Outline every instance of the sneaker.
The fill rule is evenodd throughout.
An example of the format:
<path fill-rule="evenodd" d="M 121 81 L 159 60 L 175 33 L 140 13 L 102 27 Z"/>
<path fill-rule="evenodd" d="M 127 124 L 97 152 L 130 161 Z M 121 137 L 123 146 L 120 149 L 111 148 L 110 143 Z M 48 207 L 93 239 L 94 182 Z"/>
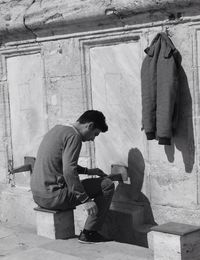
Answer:
<path fill-rule="evenodd" d="M 105 242 L 112 241 L 110 240 L 109 240 L 104 237 L 96 231 L 90 231 L 85 230 L 81 231 L 81 232 L 79 236 L 78 241 L 82 243 L 89 244 L 94 243 Z"/>

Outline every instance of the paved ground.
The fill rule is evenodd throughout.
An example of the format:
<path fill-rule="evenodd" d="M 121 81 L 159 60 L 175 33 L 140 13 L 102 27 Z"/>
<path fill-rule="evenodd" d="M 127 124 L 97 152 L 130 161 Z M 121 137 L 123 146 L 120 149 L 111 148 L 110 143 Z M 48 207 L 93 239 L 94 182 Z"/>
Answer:
<path fill-rule="evenodd" d="M 17 225 L 11 225 L 0 223 L 0 259 L 5 260 L 74 260 L 143 260 L 153 260 L 152 254 L 151 250 L 146 248 L 115 242 L 108 242 L 104 243 L 94 244 L 87 245 L 79 243 L 76 238 L 67 240 L 53 240 L 46 238 L 38 236 L 36 234 L 35 228 L 27 228 Z"/>

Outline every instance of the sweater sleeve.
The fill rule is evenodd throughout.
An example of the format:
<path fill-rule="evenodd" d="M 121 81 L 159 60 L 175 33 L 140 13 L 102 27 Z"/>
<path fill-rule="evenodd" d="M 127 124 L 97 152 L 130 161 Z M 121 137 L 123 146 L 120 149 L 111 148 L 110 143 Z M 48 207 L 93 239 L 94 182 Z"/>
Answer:
<path fill-rule="evenodd" d="M 72 192 L 81 203 L 85 203 L 89 198 L 85 191 L 83 186 L 80 181 L 78 174 L 78 165 L 77 165 L 82 143 L 79 136 L 75 135 L 73 135 L 67 139 L 65 145 L 62 157 L 63 165 L 63 173 L 65 180 L 70 192 Z"/>
<path fill-rule="evenodd" d="M 87 167 L 83 167 L 79 165 L 77 165 L 77 168 L 78 174 L 86 174 L 87 176 L 88 172 L 88 168 Z"/>

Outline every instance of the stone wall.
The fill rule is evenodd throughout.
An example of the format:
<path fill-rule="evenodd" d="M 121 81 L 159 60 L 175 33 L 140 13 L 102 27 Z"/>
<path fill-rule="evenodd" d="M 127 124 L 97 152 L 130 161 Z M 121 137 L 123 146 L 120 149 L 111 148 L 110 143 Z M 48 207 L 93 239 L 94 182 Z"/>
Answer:
<path fill-rule="evenodd" d="M 102 138 L 96 145 L 98 158 L 96 158 L 94 145 L 84 145 L 81 155 L 81 164 L 89 166 L 95 166 L 95 161 L 99 161 L 100 165 L 116 163 L 111 155 L 113 149 L 115 149 L 115 158 L 120 159 L 120 163 L 131 166 L 129 170 L 130 183 L 121 189 L 123 201 L 141 202 L 141 189 L 151 203 L 157 223 L 163 223 L 167 221 L 176 221 L 199 225 L 199 154 L 199 57 L 200 37 L 199 33 L 200 9 L 199 1 L 127 1 L 72 1 L 67 3 L 63 1 L 52 2 L 46 1 L 22 1 L 8 1 L 0 3 L 1 20 L 0 31 L 1 38 L 0 89 L 0 132 L 0 181 L 2 185 L 0 200 L 0 220 L 13 219 L 12 203 L 8 203 L 7 196 L 11 183 L 13 187 L 8 200 L 12 200 L 13 189 L 18 189 L 25 184 L 25 194 L 29 191 L 29 177 L 25 172 L 23 176 L 25 182 L 8 174 L 8 169 L 18 159 L 23 163 L 23 158 L 14 158 L 12 141 L 14 133 L 12 129 L 12 109 L 16 104 L 17 97 L 11 102 L 11 90 L 8 80 L 9 70 L 8 63 L 10 58 L 36 54 L 40 54 L 42 65 L 42 73 L 40 73 L 43 91 L 44 110 L 42 115 L 45 122 L 45 132 L 57 123 L 68 123 L 77 119 L 78 115 L 86 109 L 93 107 L 94 88 L 99 94 L 100 87 L 95 89 L 94 83 L 91 79 L 91 70 L 97 76 L 96 66 L 91 68 L 92 63 L 99 47 L 110 46 L 110 51 L 102 52 L 108 54 L 108 59 L 95 59 L 107 63 L 111 56 L 115 60 L 120 61 L 120 55 L 125 55 L 125 51 L 115 52 L 114 47 L 123 43 L 130 47 L 132 43 L 137 43 L 137 58 L 133 61 L 130 56 L 126 56 L 127 62 L 123 62 L 122 67 L 128 69 L 119 75 L 119 71 L 105 71 L 105 73 L 117 74 L 114 80 L 123 78 L 126 84 L 131 84 L 131 69 L 138 72 L 133 77 L 140 87 L 140 76 L 138 66 L 140 66 L 144 57 L 144 50 L 159 31 L 167 32 L 182 56 L 182 81 L 179 124 L 171 146 L 159 146 L 155 140 L 147 142 L 144 133 L 140 131 L 139 116 L 136 125 L 138 138 L 134 141 L 130 133 L 125 132 L 132 126 L 131 115 L 118 117 L 124 124 L 114 123 L 120 142 L 125 139 L 126 146 L 120 145 L 116 153 L 116 142 L 106 140 L 108 154 L 105 163 L 105 156 L 99 148 L 105 144 Z M 138 86 L 137 93 L 133 98 L 136 115 L 141 115 L 141 98 Z M 19 77 L 23 79 L 26 72 L 31 75 L 25 85 L 29 87 L 34 85 L 33 77 L 25 63 Z M 34 122 L 35 118 L 30 115 L 22 119 L 28 122 Z M 36 156 L 35 151 L 30 154 L 30 150 L 24 151 L 24 156 L 29 155 Z M 131 104 L 130 91 L 127 95 L 127 103 Z M 110 136 L 115 129 L 111 127 Z M 31 196 L 29 192 L 27 196 L 29 201 Z M 105 112 L 110 111 L 104 106 Z M 115 97 L 119 102 L 119 95 Z M 132 153 L 133 159 L 129 160 Z M 129 79 L 126 82 L 126 74 Z M 139 151 L 136 155 L 133 151 Z"/>
<path fill-rule="evenodd" d="M 141 0 L 134 1 L 128 0 L 112 0 L 114 1 L 106 0 L 85 0 L 67 1 L 69 2 L 62 1 L 56 2 L 28 0 L 14 1 L 10 0 L 1 2 L 0 17 L 0 27 L 1 41 L 9 41 L 14 38 L 18 40 L 35 38 L 38 37 L 51 36 L 57 34 L 63 35 L 63 33 L 82 32 L 90 30 L 98 30 L 102 28 L 115 28 L 135 24 L 142 24 L 145 22 L 154 22 L 160 20 L 168 19 L 169 16 L 173 19 L 181 16 L 181 14 L 194 15 L 199 13 L 200 4 L 198 0 L 149 0 L 145 1 Z"/>

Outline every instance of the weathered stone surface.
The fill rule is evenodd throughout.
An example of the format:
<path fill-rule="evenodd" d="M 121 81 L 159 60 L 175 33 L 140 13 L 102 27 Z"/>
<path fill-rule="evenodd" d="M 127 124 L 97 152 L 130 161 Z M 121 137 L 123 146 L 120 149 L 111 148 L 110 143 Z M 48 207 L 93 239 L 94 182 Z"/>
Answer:
<path fill-rule="evenodd" d="M 48 42 L 44 42 L 43 47 L 43 53 L 45 61 L 45 66 L 46 76 L 49 77 L 58 77 L 81 75 L 80 54 L 79 47 L 79 43 L 78 39 L 74 38 L 69 38 L 71 39 L 64 40 L 52 41 Z"/>
<path fill-rule="evenodd" d="M 7 167 L 7 159 L 5 151 L 0 151 L 0 159 L 1 157 L 0 164 L 0 182 L 2 183 L 6 183 L 7 181 L 7 176 L 8 172 Z"/>
<path fill-rule="evenodd" d="M 170 222 L 166 223 L 162 225 L 159 225 L 151 228 L 152 232 L 153 231 L 164 233 L 175 234 L 173 235 L 184 236 L 190 234 L 193 232 L 200 231 L 200 226 L 196 226 L 182 223 Z"/>
<path fill-rule="evenodd" d="M 34 0 L 29 0 L 15 1 L 9 0 L 7 1 L 1 1 L 0 4 L 0 17 L 1 22 L 0 31 L 0 42 L 4 41 L 5 39 L 9 40 L 10 39 L 21 40 L 23 34 L 23 39 L 29 39 L 34 38 L 34 34 L 26 27 L 24 17 L 27 11 L 27 10 L 31 5 L 33 1 Z"/>
<path fill-rule="evenodd" d="M 81 76 L 71 75 L 73 76 L 52 77 L 49 82 L 47 89 L 48 107 L 49 115 L 48 119 L 53 125 L 57 123 L 61 123 L 65 124 L 72 123 L 79 117 L 83 110 L 83 102 L 82 100 L 83 96 L 83 92 L 81 80 Z"/>
<path fill-rule="evenodd" d="M 47 250 L 46 250 L 42 248 L 33 248 L 26 250 L 22 250 L 18 252 L 17 252 L 11 256 L 4 257 L 5 259 L 6 260 L 22 260 L 20 259 L 35 260 L 33 259 L 41 260 L 45 259 L 52 260 L 58 259 L 60 260 L 64 260 L 68 259 L 73 260 L 82 260 L 82 258 L 77 257 L 70 255 L 63 254 L 55 251 Z"/>
<path fill-rule="evenodd" d="M 189 174 L 185 173 L 184 170 L 176 166 L 168 168 L 170 166 L 166 163 L 156 162 L 151 165 L 151 199 L 153 204 L 168 205 L 175 207 L 188 207 L 192 208 L 197 202 L 197 196 L 196 198 L 197 190 L 197 177 L 195 173 Z"/>
<path fill-rule="evenodd" d="M 154 260 L 180 260 L 182 259 L 187 260 L 193 259 L 198 260 L 200 256 L 200 244 L 199 240 L 200 236 L 200 227 L 194 226 L 178 223 L 172 222 L 174 223 L 167 223 L 163 225 L 152 228 L 153 242 Z"/>
<path fill-rule="evenodd" d="M 159 224 L 163 224 L 170 221 L 173 222 L 183 223 L 192 225 L 196 225 L 200 226 L 200 220 L 199 218 L 200 210 L 198 206 L 197 207 L 193 209 L 183 208 L 179 208 L 162 205 L 156 205 L 152 204 L 152 208 L 154 213 L 154 216 L 156 220 Z"/>
<path fill-rule="evenodd" d="M 74 232 L 74 219 L 73 210 L 61 211 L 63 212 L 55 211 L 41 210 L 38 208 L 36 208 L 36 216 L 37 234 L 41 236 L 47 237 L 53 239 L 65 239 L 74 237 L 75 233 Z"/>
<path fill-rule="evenodd" d="M 36 54 L 24 55 L 20 55 L 7 58 L 6 68 L 7 72 L 7 79 L 9 87 L 10 114 L 12 119 L 11 126 L 12 130 L 11 132 L 14 167 L 21 166 L 24 162 L 24 155 L 36 157 L 38 147 L 44 134 L 47 130 L 46 111 L 44 101 L 44 92 L 43 69 L 42 57 L 40 53 L 34 53 Z"/>
<path fill-rule="evenodd" d="M 144 175 L 144 163 L 142 155 L 144 150 L 143 141 L 143 134 L 141 130 L 141 101 L 140 72 L 141 58 L 140 53 L 141 43 L 139 38 L 138 40 L 127 43 L 117 44 L 113 44 L 106 46 L 99 46 L 95 48 L 91 48 L 89 53 L 90 57 L 90 61 L 91 77 L 90 75 L 92 98 L 92 106 L 105 113 L 109 127 L 109 131 L 104 135 L 100 135 L 95 141 L 96 162 L 105 172 L 109 173 L 111 164 L 120 164 L 128 167 L 131 175 L 134 176 L 140 177 L 140 181 Z M 141 184 L 136 183 L 136 177 L 135 181 L 131 180 L 133 191 L 136 186 Z M 137 168 L 140 171 L 133 171 Z M 139 161 L 134 159 L 138 157 Z"/>
<path fill-rule="evenodd" d="M 33 209 L 36 205 L 33 200 L 31 190 L 26 188 L 9 187 L 4 185 L 4 186 L 0 187 L 1 194 L 0 195 L 0 217 L 1 221 L 6 222 L 18 224 L 30 225 L 34 225 L 35 226 L 36 219 L 35 218 L 35 214 L 33 214 Z"/>
<path fill-rule="evenodd" d="M 45 1 L 29 1 L 6 1 L 0 2 L 0 21 L 4 20 L 0 25 L 0 35 L 6 40 L 33 38 L 40 36 L 59 34 L 70 39 L 49 41 L 48 38 L 39 39 L 44 67 L 44 98 L 48 113 L 45 118 L 48 122 L 48 129 L 58 123 L 64 124 L 73 122 L 85 108 L 91 105 L 84 97 L 86 89 L 83 87 L 98 89 L 93 95 L 99 101 L 103 94 L 102 82 L 106 81 L 107 98 L 109 105 L 118 107 L 117 113 L 109 115 L 109 131 L 113 127 L 115 135 L 110 135 L 108 139 L 102 137 L 101 143 L 95 154 L 97 162 L 100 156 L 105 156 L 105 170 L 110 172 L 110 166 L 116 159 L 120 159 L 122 163 L 129 163 L 129 173 L 131 177 L 131 185 L 124 185 L 117 188 L 117 200 L 122 198 L 126 203 L 131 202 L 140 198 L 142 186 L 152 203 L 156 219 L 160 224 L 170 220 L 199 224 L 199 171 L 198 167 L 200 142 L 199 133 L 199 117 L 200 113 L 199 102 L 199 41 L 199 31 L 195 32 L 192 20 L 188 21 L 184 16 L 188 15 L 187 10 L 193 10 L 192 16 L 199 13 L 199 1 L 163 1 L 132 1 L 128 0 L 120 1 L 88 1 L 59 1 L 55 2 Z M 140 65 L 144 55 L 143 51 L 149 44 L 158 32 L 167 30 L 175 45 L 182 55 L 182 64 L 183 68 L 181 88 L 181 119 L 177 134 L 170 147 L 158 146 L 157 141 L 147 142 L 141 130 L 141 108 L 138 104 L 140 93 Z M 84 64 L 80 51 L 82 38 L 78 38 L 77 34 L 66 36 L 67 33 L 75 33 L 81 31 L 95 40 L 96 47 L 91 51 L 92 55 L 85 57 L 91 62 L 86 69 L 88 75 L 81 75 Z M 16 210 L 14 215 L 8 211 L 12 209 L 12 202 L 22 207 L 24 194 L 13 193 L 2 197 L 4 211 L 1 216 L 4 221 L 7 213 L 8 219 L 20 220 L 20 211 Z M 129 35 L 126 29 L 130 30 L 130 35 L 138 34 L 138 44 L 135 48 L 128 51 L 128 44 L 124 43 L 124 50 L 119 46 L 121 39 L 118 43 L 112 41 L 111 32 L 107 33 L 100 29 L 120 27 L 126 30 L 116 30 L 117 34 L 125 40 L 124 35 Z M 0 111 L 2 129 L 0 135 L 3 139 L 3 125 L 5 119 L 9 119 L 6 125 L 7 140 L 2 139 L 0 143 L 0 150 L 4 152 L 4 143 L 11 142 L 8 130 L 10 126 L 9 109 L 4 113 L 3 108 L 5 104 L 1 102 Z M 0 182 L 4 179 L 7 169 L 7 158 L 4 153 L 1 160 L 0 169 Z M 84 146 L 81 156 L 83 165 L 90 165 L 87 147 Z M 173 11 L 175 21 L 166 25 L 165 20 L 161 26 L 154 26 L 155 19 L 160 25 L 164 19 L 168 19 L 171 11 Z M 113 56 L 117 60 L 111 67 L 107 61 L 107 56 L 116 48 L 116 52 Z M 114 98 L 115 94 L 124 98 L 124 102 L 127 106 L 116 104 Z M 101 50 L 105 46 L 100 41 L 106 37 L 108 45 L 106 55 L 101 55 Z M 94 80 L 89 87 L 90 80 L 85 84 L 85 76 L 91 79 L 90 71 Z M 102 61 L 97 71 L 94 66 L 98 60 Z M 130 29 L 127 25 L 138 24 L 137 29 Z M 97 72 L 105 68 L 105 78 Z M 98 30 L 98 34 L 91 34 L 91 28 Z M 180 11 L 183 16 L 183 20 L 176 17 Z M 147 28 L 143 28 L 146 21 L 150 22 Z M 114 89 L 114 85 L 126 87 Z M 122 117 L 121 108 L 126 110 Z M 120 13 L 111 14 L 114 9 Z M 114 71 L 115 67 L 119 67 L 118 72 Z M 9 108 L 8 98 L 5 105 Z M 122 69 L 125 76 L 121 78 Z M 123 53 L 127 54 L 122 60 Z M 131 103 L 134 99 L 137 103 Z M 26 101 L 21 105 L 27 105 Z M 0 69 L 2 74 L 4 68 Z M 130 88 L 125 84 L 129 84 Z"/>
<path fill-rule="evenodd" d="M 83 93 L 82 84 L 81 67 L 80 58 L 79 43 L 77 39 L 71 38 L 73 39 L 54 41 L 44 42 L 42 51 L 45 65 L 46 87 L 48 111 L 48 119 L 49 129 L 53 126 L 58 123 L 65 124 L 74 122 L 83 110 Z"/>
<path fill-rule="evenodd" d="M 35 230 L 29 228 L 25 228 L 21 226 L 12 226 L 7 227 L 7 225 L 1 223 L 0 230 L 1 243 L 0 244 L 0 250 L 2 259 L 9 260 L 45 260 L 43 259 L 53 260 L 57 259 L 62 260 L 120 260 L 124 259 L 127 260 L 153 260 L 153 255 L 152 250 L 132 245 L 124 244 L 112 241 L 112 242 L 93 244 L 94 245 L 78 243 L 77 238 L 67 240 L 51 240 L 47 238 L 43 237 L 37 236 Z M 2 238 L 1 236 L 5 234 Z"/>
<path fill-rule="evenodd" d="M 173 0 L 168 1 L 164 0 L 157 1 L 155 0 L 142 1 L 142 0 L 137 1 L 125 0 L 122 1 L 118 0 L 113 1 L 107 0 L 95 1 L 89 0 L 83 1 L 79 0 L 66 2 L 62 0 L 58 2 L 42 1 L 24 0 L 22 1 L 2 1 L 0 4 L 1 7 L 0 12 L 0 33 L 2 41 L 13 39 L 19 39 L 26 38 L 35 38 L 39 35 L 54 35 L 55 33 L 79 31 L 83 29 L 83 24 L 90 28 L 94 28 L 94 25 L 105 26 L 109 26 L 114 22 L 117 26 L 121 25 L 121 19 L 126 20 L 126 18 L 133 18 L 137 23 L 136 15 L 145 12 L 149 12 L 151 19 L 152 17 L 152 12 L 159 10 L 166 12 L 165 17 L 168 17 L 170 11 L 176 9 L 180 11 L 195 7 L 192 11 L 198 13 L 200 4 L 198 0 L 182 0 L 177 1 Z M 154 18 L 156 20 L 156 14 Z M 164 17 L 163 15 L 159 17 Z"/>
<path fill-rule="evenodd" d="M 31 25 L 32 29 L 39 28 L 43 29 L 53 25 L 59 24 L 59 28 L 66 25 L 73 25 L 79 23 L 90 21 L 101 20 L 108 20 L 105 14 L 108 14 L 114 10 L 116 13 L 115 17 L 120 18 L 118 17 L 124 18 L 132 16 L 139 13 L 162 9 L 160 10 L 168 10 L 172 8 L 188 7 L 195 4 L 196 5 L 200 3 L 196 0 L 185 1 L 176 1 L 172 0 L 168 1 L 164 0 L 158 1 L 153 0 L 143 1 L 134 1 L 126 0 L 122 1 L 118 0 L 112 1 L 107 0 L 95 1 L 88 0 L 83 2 L 82 4 L 80 0 L 78 1 L 70 1 L 70 3 L 66 4 L 65 1 L 61 1 L 59 5 L 51 4 L 47 1 L 42 1 L 42 3 L 35 2 L 28 11 L 26 18 L 26 23 L 29 27 Z M 43 13 L 44 8 L 47 12 Z M 93 24 L 90 22 L 89 27 Z M 39 13 L 38 10 L 42 10 Z"/>

